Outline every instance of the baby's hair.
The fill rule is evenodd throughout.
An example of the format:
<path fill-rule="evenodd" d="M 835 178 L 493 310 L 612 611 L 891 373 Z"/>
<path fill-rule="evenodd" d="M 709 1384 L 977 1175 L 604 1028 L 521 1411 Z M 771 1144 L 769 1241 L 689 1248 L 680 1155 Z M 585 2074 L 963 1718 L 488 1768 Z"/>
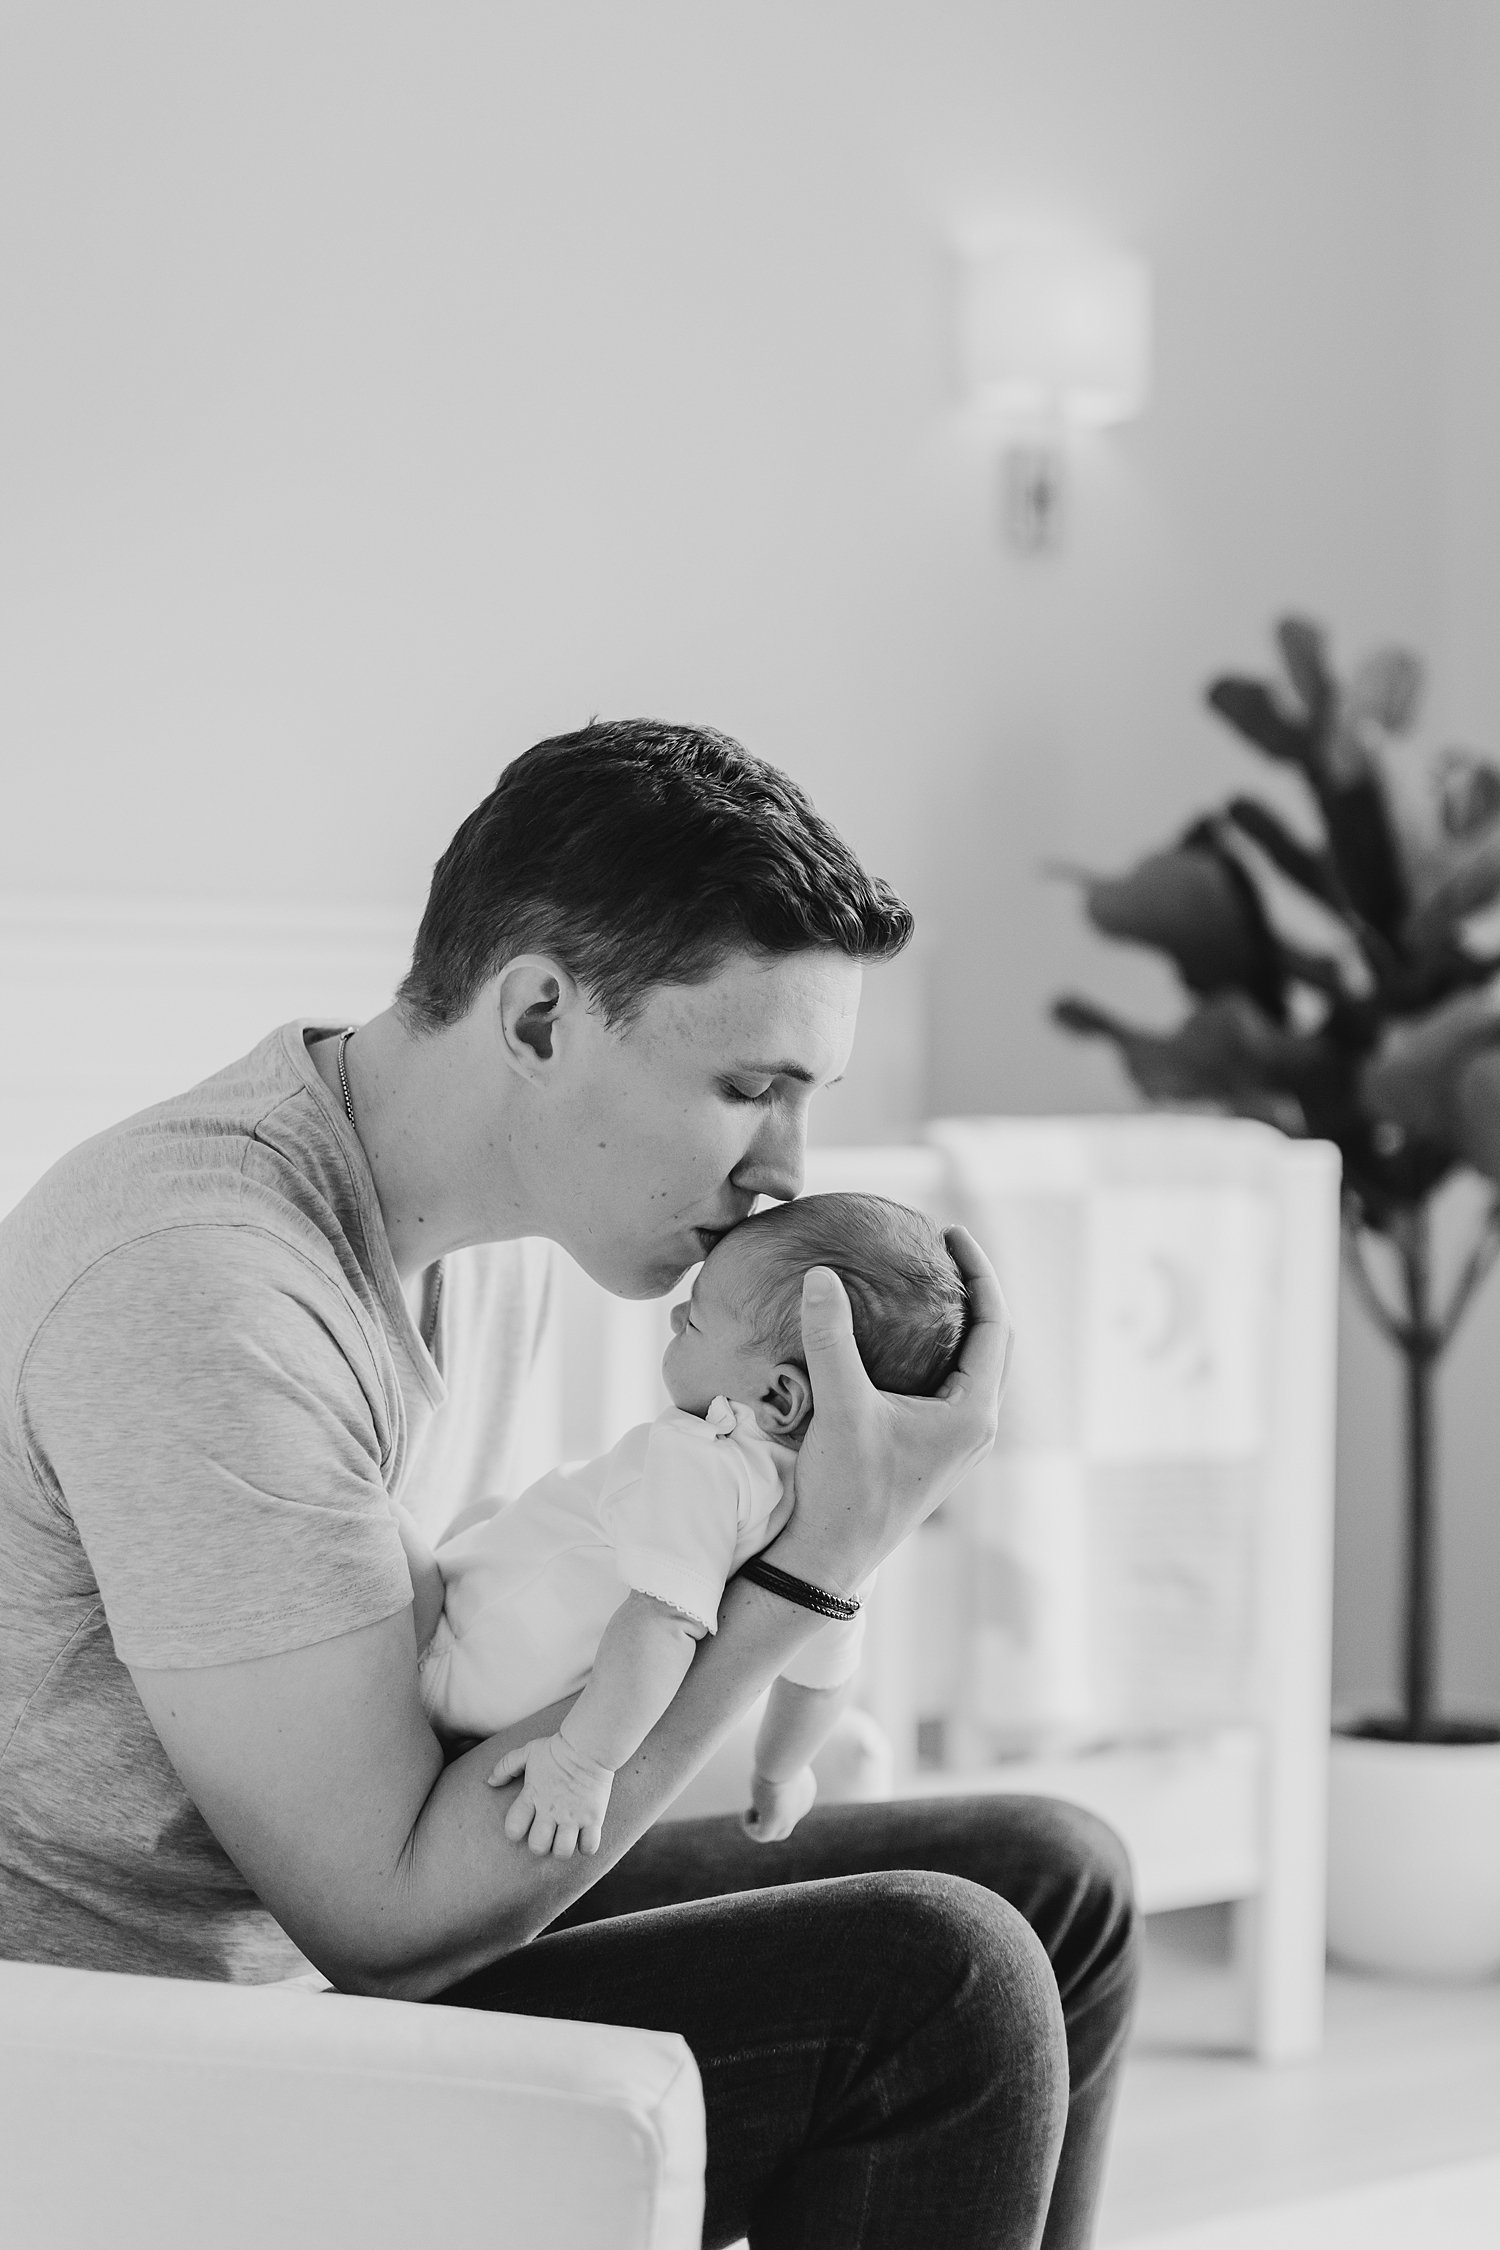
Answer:
<path fill-rule="evenodd" d="M 849 1297 L 856 1343 L 869 1378 L 881 1391 L 931 1396 L 952 1371 L 965 1331 L 968 1309 L 965 1287 L 938 1225 L 924 1214 L 880 1196 L 855 1192 L 812 1195 L 767 1210 L 742 1223 L 733 1237 L 775 1254 L 754 1260 L 737 1291 L 762 1343 L 780 1360 L 803 1361 L 800 1313 L 802 1278 L 809 1266 L 824 1265 L 838 1271 Z"/>

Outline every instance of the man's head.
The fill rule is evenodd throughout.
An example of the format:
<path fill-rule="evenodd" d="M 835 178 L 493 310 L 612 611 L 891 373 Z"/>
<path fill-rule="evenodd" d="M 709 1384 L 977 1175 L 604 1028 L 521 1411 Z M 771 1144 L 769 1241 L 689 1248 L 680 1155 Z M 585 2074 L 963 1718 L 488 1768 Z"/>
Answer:
<path fill-rule="evenodd" d="M 923 1214 L 880 1196 L 840 1193 L 805 1197 L 750 1218 L 715 1247 L 699 1273 L 690 1298 L 672 1310 L 673 1338 L 663 1359 L 663 1377 L 675 1405 L 700 1414 L 719 1393 L 751 1405 L 767 1432 L 794 1442 L 802 1434 L 813 1403 L 803 1355 L 800 1319 L 802 1280 L 810 1266 L 829 1266 L 840 1274 L 849 1298 L 855 1338 L 865 1369 L 878 1389 L 910 1395 L 932 1395 L 954 1368 L 969 1313 L 964 1283 L 937 1225 Z"/>
<path fill-rule="evenodd" d="M 441 859 L 397 1009 L 416 1043 L 454 1028 L 478 1053 L 481 1085 L 505 1074 L 490 1141 L 529 1229 L 556 1238 L 604 1285 L 622 1295 L 659 1295 L 751 1210 L 758 1196 L 792 1197 L 800 1186 L 808 1100 L 843 1072 L 852 1041 L 862 963 L 894 954 L 911 934 L 911 913 L 888 886 L 872 876 L 787 777 L 710 730 L 621 721 L 542 742 L 512 763 Z"/>
<path fill-rule="evenodd" d="M 598 723 L 539 743 L 508 765 L 493 791 L 463 823 L 436 867 L 410 970 L 396 997 L 410 1030 L 432 1030 L 459 1019 L 506 960 L 522 953 L 549 955 L 569 972 L 612 1027 L 633 1021 L 652 986 L 705 982 L 733 951 L 771 957 L 828 947 L 858 962 L 888 959 L 911 936 L 912 914 L 889 885 L 873 877 L 790 778 L 711 729 L 636 720 Z"/>

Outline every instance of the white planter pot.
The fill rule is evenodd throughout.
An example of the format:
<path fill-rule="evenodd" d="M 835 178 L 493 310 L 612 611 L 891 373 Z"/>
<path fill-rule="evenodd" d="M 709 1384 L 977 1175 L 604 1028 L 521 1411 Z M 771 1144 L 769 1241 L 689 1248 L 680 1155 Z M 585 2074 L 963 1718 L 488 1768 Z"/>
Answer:
<path fill-rule="evenodd" d="M 1341 1964 L 1393 1974 L 1435 1978 L 1475 1978 L 1500 1970 L 1500 1744 L 1409 1744 L 1335 1734 L 1330 1750 L 1328 1950 Z"/>

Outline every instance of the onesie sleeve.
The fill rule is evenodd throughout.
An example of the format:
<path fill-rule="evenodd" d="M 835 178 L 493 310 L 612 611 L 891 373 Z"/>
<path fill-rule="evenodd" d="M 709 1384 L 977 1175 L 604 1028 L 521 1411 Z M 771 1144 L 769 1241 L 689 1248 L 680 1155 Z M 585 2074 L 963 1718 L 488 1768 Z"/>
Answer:
<path fill-rule="evenodd" d="M 751 1458 L 730 1427 L 718 1427 L 675 1409 L 663 1414 L 651 1428 L 641 1472 L 601 1502 L 601 1518 L 614 1546 L 618 1573 L 628 1586 L 671 1604 L 715 1633 L 720 1603 L 742 1529 L 762 1512 L 768 1516 L 781 1492 L 774 1464 Z"/>
<path fill-rule="evenodd" d="M 782 1667 L 781 1676 L 790 1683 L 812 1689 L 831 1689 L 842 1685 L 856 1674 L 861 1660 L 866 1621 L 865 1603 L 876 1581 L 874 1574 L 857 1589 L 862 1609 L 852 1620 L 828 1620 L 808 1638 Z"/>

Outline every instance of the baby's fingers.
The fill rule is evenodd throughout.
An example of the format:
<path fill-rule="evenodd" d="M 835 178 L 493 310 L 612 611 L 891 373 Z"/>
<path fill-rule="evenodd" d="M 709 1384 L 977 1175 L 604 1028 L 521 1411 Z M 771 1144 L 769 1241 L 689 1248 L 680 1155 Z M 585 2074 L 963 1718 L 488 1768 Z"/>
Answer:
<path fill-rule="evenodd" d="M 579 1834 L 579 1849 L 582 1855 L 592 1857 L 599 1852 L 602 1842 L 602 1824 L 586 1824 L 581 1827 Z"/>
<path fill-rule="evenodd" d="M 527 1836 L 537 1818 L 537 1809 L 531 1797 L 523 1789 L 507 1812 L 504 1824 L 504 1832 L 511 1841 L 520 1842 Z"/>
<path fill-rule="evenodd" d="M 557 1830 L 557 1823 L 552 1817 L 538 1809 L 531 1822 L 527 1847 L 537 1857 L 550 1855 Z"/>
<path fill-rule="evenodd" d="M 513 1748 L 502 1756 L 486 1779 L 489 1787 L 498 1787 L 511 1780 L 524 1771 L 531 1745 L 525 1744 Z"/>

